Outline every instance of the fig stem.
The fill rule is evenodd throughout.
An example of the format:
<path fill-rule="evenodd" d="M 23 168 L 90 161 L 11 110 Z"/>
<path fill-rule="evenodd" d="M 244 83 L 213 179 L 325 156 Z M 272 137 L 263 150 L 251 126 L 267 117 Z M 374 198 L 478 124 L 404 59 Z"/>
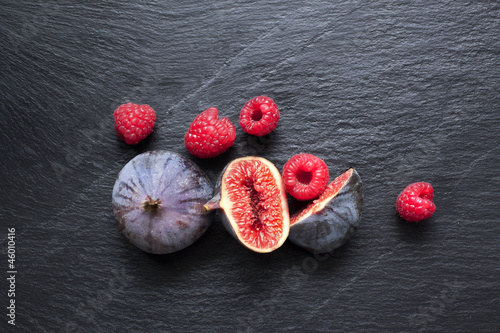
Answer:
<path fill-rule="evenodd" d="M 204 208 L 208 211 L 209 211 L 221 208 L 220 207 L 220 202 L 221 196 L 220 198 L 220 193 L 219 193 L 208 202 L 204 205 Z"/>
<path fill-rule="evenodd" d="M 146 199 L 146 200 L 144 203 L 144 209 L 147 211 L 154 211 L 159 208 L 160 202 L 160 200 L 158 199 L 152 199 L 149 195 Z"/>

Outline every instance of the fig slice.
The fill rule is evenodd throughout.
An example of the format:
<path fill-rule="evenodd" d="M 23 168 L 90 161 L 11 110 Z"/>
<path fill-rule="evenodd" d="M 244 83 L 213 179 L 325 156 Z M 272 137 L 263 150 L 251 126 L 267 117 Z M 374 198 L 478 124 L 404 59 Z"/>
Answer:
<path fill-rule="evenodd" d="M 205 210 L 203 205 L 211 198 L 213 191 L 212 184 L 204 172 L 193 162 L 187 158 L 169 151 L 159 150 L 139 154 L 127 163 L 120 172 L 114 186 L 112 196 L 112 208 L 118 227 L 131 242 L 144 251 L 155 254 L 165 254 L 178 251 L 192 244 L 203 235 L 212 222 L 212 216 Z"/>
<path fill-rule="evenodd" d="M 229 163 L 222 172 L 216 185 L 214 198 L 205 205 L 206 210 L 218 209 L 224 226 L 238 241 L 248 248 L 259 253 L 267 253 L 275 250 L 283 244 L 289 234 L 289 218 L 287 198 L 280 172 L 270 161 L 260 157 L 249 156 L 236 159 Z"/>
<path fill-rule="evenodd" d="M 291 217 L 289 239 L 295 244 L 311 252 L 322 253 L 330 252 L 346 243 L 354 234 L 358 227 L 362 213 L 363 199 L 363 192 L 361 178 L 354 168 L 350 168 L 330 183 L 326 189 L 320 196 L 301 211 Z"/>

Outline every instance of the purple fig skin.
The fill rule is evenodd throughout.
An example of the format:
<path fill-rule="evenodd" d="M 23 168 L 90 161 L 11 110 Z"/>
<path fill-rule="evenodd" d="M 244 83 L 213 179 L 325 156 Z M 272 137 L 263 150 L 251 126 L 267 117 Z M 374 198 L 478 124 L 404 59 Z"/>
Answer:
<path fill-rule="evenodd" d="M 135 245 L 145 252 L 156 254 L 164 254 L 176 252 L 192 244 L 204 234 L 212 222 L 212 215 L 204 209 L 203 205 L 209 200 L 213 192 L 213 188 L 206 174 L 192 161 L 182 156 L 172 152 L 159 150 L 140 154 L 127 163 L 120 172 L 113 188 L 112 199 L 113 212 L 118 226 L 125 236 Z"/>
<path fill-rule="evenodd" d="M 362 213 L 363 201 L 363 188 L 361 179 L 358 173 L 353 168 L 353 173 L 343 188 L 338 192 L 336 196 L 327 203 L 323 209 L 290 226 L 289 238 L 293 243 L 313 253 L 324 253 L 331 252 L 335 249 L 345 244 L 355 233 L 359 225 Z"/>
<path fill-rule="evenodd" d="M 239 240 L 227 216 L 224 211 L 220 208 L 219 203 L 221 196 L 221 186 L 223 175 L 225 174 L 228 165 L 226 165 L 220 174 L 216 182 L 213 193 L 213 197 L 210 201 L 206 203 L 204 208 L 210 211 L 215 209 L 215 214 L 217 219 L 221 221 L 224 227 L 228 232 L 232 236 L 239 241 Z"/>

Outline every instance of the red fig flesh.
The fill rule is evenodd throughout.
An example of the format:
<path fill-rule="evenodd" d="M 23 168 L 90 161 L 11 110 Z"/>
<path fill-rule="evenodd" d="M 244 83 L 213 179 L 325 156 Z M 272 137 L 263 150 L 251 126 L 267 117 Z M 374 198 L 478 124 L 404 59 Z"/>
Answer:
<path fill-rule="evenodd" d="M 287 238 L 289 230 L 289 217 L 286 196 L 280 172 L 270 161 L 259 157 L 243 157 L 230 162 L 223 171 L 216 187 L 217 195 L 205 205 L 206 209 L 220 208 L 222 212 L 222 220 L 226 229 L 247 248 L 260 253 L 270 252 L 280 247 Z"/>

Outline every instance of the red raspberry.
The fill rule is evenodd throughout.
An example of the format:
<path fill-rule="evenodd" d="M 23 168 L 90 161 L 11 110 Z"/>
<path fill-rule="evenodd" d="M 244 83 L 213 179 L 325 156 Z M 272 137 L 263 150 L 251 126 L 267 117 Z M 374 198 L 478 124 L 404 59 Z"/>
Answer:
<path fill-rule="evenodd" d="M 200 158 L 209 158 L 214 157 L 224 152 L 234 144 L 235 137 L 236 133 L 235 128 L 228 118 L 225 117 L 218 119 L 218 109 L 214 107 L 210 107 L 195 118 L 185 135 L 185 148 L 193 155 Z"/>
<path fill-rule="evenodd" d="M 114 127 L 118 136 L 128 144 L 135 145 L 145 138 L 152 132 L 156 118 L 155 111 L 148 105 L 139 105 L 131 103 L 127 103 L 119 106 L 114 112 L 114 116 L 115 122 Z"/>
<path fill-rule="evenodd" d="M 256 136 L 263 136 L 268 134 L 274 130 L 278 124 L 280 114 L 276 105 L 271 98 L 264 96 L 259 96 L 252 99 L 245 104 L 240 113 L 240 125 L 245 132 Z"/>
<path fill-rule="evenodd" d="M 295 198 L 299 200 L 310 200 L 316 198 L 326 189 L 329 179 L 329 173 L 328 168 L 325 162 L 319 158 L 310 154 L 303 153 L 292 156 L 284 166 L 283 169 L 283 180 L 287 192 Z"/>
<path fill-rule="evenodd" d="M 430 183 L 423 182 L 417 182 L 406 187 L 397 198 L 396 209 L 402 218 L 410 222 L 417 222 L 430 217 L 436 209 L 436 207 L 432 200 L 433 198 L 433 189 Z"/>

